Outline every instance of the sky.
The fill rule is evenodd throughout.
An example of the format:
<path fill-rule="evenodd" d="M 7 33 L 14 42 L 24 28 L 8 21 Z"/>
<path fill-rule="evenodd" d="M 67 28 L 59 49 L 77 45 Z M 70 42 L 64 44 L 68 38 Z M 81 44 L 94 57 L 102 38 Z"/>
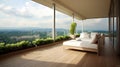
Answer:
<path fill-rule="evenodd" d="M 3 28 L 11 28 L 9 27 L 14 28 L 12 27 L 16 28 L 31 27 L 48 28 L 52 28 L 53 18 L 53 11 L 52 9 L 37 3 L 30 0 L 0 0 L 0 27 Z M 82 23 L 84 23 L 84 29 L 87 30 L 108 30 L 108 19 L 106 18 L 99 18 L 97 19 L 91 19 L 83 20 L 83 21 L 75 19 L 75 21 L 77 24 L 77 29 L 80 30 L 82 29 Z M 56 28 L 60 28 L 69 29 L 70 27 L 70 25 L 72 21 L 72 17 L 71 17 L 60 12 L 56 11 Z"/>

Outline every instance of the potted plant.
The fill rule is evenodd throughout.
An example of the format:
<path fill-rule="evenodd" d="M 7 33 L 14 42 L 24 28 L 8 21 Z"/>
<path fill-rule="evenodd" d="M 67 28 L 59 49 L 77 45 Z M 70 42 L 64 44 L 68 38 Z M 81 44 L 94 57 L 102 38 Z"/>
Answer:
<path fill-rule="evenodd" d="M 72 22 L 70 28 L 70 37 L 73 39 L 75 39 L 75 35 L 76 27 L 77 24 L 74 22 Z"/>

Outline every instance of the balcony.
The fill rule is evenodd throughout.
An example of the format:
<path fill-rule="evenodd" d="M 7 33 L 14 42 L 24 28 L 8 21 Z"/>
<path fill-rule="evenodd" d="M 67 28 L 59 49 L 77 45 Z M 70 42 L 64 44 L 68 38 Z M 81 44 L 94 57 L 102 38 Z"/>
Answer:
<path fill-rule="evenodd" d="M 13 52 L 6 54 L 0 55 L 0 67 L 120 67 L 120 58 L 116 55 L 116 51 L 119 51 L 119 37 L 118 38 L 119 34 L 119 29 L 117 29 L 118 32 L 117 32 L 116 38 L 117 42 L 117 46 L 112 43 L 116 42 L 114 40 L 114 20 L 118 23 L 118 19 L 114 19 L 114 15 L 115 17 L 117 16 L 109 13 L 111 13 L 112 9 L 114 10 L 114 8 L 111 7 L 112 5 L 113 0 L 111 0 L 111 4 L 110 5 L 110 0 L 94 0 L 90 1 L 82 0 L 77 1 L 79 0 L 74 1 L 66 0 L 68 2 L 65 2 L 65 0 L 32 0 L 38 3 L 40 3 L 48 7 L 53 8 L 54 13 L 53 16 L 53 23 L 52 38 L 54 39 L 50 39 L 51 43 L 49 44 L 49 39 L 48 41 L 44 41 L 44 44 L 48 44 L 48 45 L 46 45 L 36 46 L 33 44 L 32 43 L 32 48 L 30 48 L 23 50 Z M 109 32 L 111 36 L 109 37 L 105 37 L 105 45 L 100 45 L 100 53 L 101 55 L 99 56 L 95 53 L 94 52 L 90 52 L 78 50 L 69 50 L 63 49 L 63 41 L 62 41 L 55 43 L 54 44 L 55 40 L 56 24 L 56 10 L 57 10 L 70 16 L 73 16 L 73 20 L 74 22 L 74 18 L 81 20 L 84 20 L 94 18 L 107 18 L 109 17 Z M 27 36 L 25 36 L 21 38 L 25 38 Z M 116 28 L 119 28 L 119 25 L 117 25 L 118 27 Z M 111 21 L 112 16 L 113 18 Z M 110 25 L 113 25 L 113 27 L 111 26 Z M 112 21 L 113 23 L 113 24 L 111 23 Z M 14 37 L 17 38 L 19 37 Z M 112 12 L 113 13 L 115 11 Z M 111 34 L 112 32 L 112 36 Z"/>
<path fill-rule="evenodd" d="M 53 45 L 52 44 L 48 46 L 42 46 L 37 48 L 26 50 L 15 52 L 9 54 L 3 55 L 0 56 L 0 67 L 19 67 L 17 66 L 22 67 L 117 67 L 117 65 L 120 65 L 120 61 L 118 57 L 114 55 L 113 47 L 109 44 L 111 44 L 108 37 L 106 37 L 105 40 L 105 45 L 102 46 L 101 56 L 97 56 L 97 54 L 96 53 L 80 51 L 78 50 L 67 50 L 63 49 L 62 43 L 58 43 Z"/>

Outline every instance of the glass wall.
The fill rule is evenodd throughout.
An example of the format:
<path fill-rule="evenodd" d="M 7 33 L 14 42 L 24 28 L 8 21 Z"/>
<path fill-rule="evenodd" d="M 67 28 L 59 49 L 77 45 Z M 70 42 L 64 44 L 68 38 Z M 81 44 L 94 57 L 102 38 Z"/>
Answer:
<path fill-rule="evenodd" d="M 20 1 L 16 0 L 1 0 L 0 3 L 0 42 L 11 43 L 15 43 L 19 41 L 26 40 L 27 40 L 31 41 L 38 38 L 44 38 L 51 37 L 52 26 L 53 20 L 52 15 L 53 17 L 53 10 L 47 7 L 40 4 L 36 3 L 31 0 L 18 0 Z"/>
<path fill-rule="evenodd" d="M 110 38 L 116 53 L 119 55 L 120 55 L 120 44 L 119 46 L 120 42 L 120 30 L 119 27 L 120 29 L 119 25 L 120 26 L 119 22 L 120 24 L 119 18 L 120 14 L 119 16 L 119 3 L 120 5 L 119 0 L 111 0 L 110 10 L 109 15 L 109 34 L 112 36 Z"/>
<path fill-rule="evenodd" d="M 84 24 L 84 32 L 97 32 L 101 33 L 108 34 L 108 18 L 95 18 L 91 19 L 87 19 L 82 21 L 81 24 L 84 23 L 83 26 Z"/>
<path fill-rule="evenodd" d="M 65 35 L 69 35 L 69 31 L 70 25 L 72 22 L 72 17 L 69 16 L 58 11 L 56 11 L 56 35 L 59 36 Z"/>
<path fill-rule="evenodd" d="M 69 35 L 70 33 L 69 32 L 71 23 L 73 22 L 73 17 L 69 16 L 58 11 L 56 11 L 56 28 L 57 36 L 65 35 Z M 76 34 L 77 34 L 81 33 L 82 27 L 82 22 L 81 24 L 82 20 L 77 20 L 79 19 L 74 18 L 74 22 L 77 24 L 76 29 L 75 35 Z"/>

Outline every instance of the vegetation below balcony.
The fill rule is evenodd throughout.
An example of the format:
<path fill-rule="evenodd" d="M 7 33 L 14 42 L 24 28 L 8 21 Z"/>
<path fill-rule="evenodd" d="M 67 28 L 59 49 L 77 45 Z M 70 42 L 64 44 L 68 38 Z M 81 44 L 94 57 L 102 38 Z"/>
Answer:
<path fill-rule="evenodd" d="M 45 45 L 55 42 L 61 41 L 70 39 L 70 37 L 68 36 L 59 36 L 57 37 L 56 37 L 55 41 L 51 38 L 41 39 L 36 39 L 32 41 L 22 41 L 15 43 L 10 44 L 4 43 L 0 43 L 0 54 L 3 54 L 15 51 L 24 49 L 29 48 L 36 47 L 41 45 Z M 77 36 L 79 36 L 78 34 Z"/>

